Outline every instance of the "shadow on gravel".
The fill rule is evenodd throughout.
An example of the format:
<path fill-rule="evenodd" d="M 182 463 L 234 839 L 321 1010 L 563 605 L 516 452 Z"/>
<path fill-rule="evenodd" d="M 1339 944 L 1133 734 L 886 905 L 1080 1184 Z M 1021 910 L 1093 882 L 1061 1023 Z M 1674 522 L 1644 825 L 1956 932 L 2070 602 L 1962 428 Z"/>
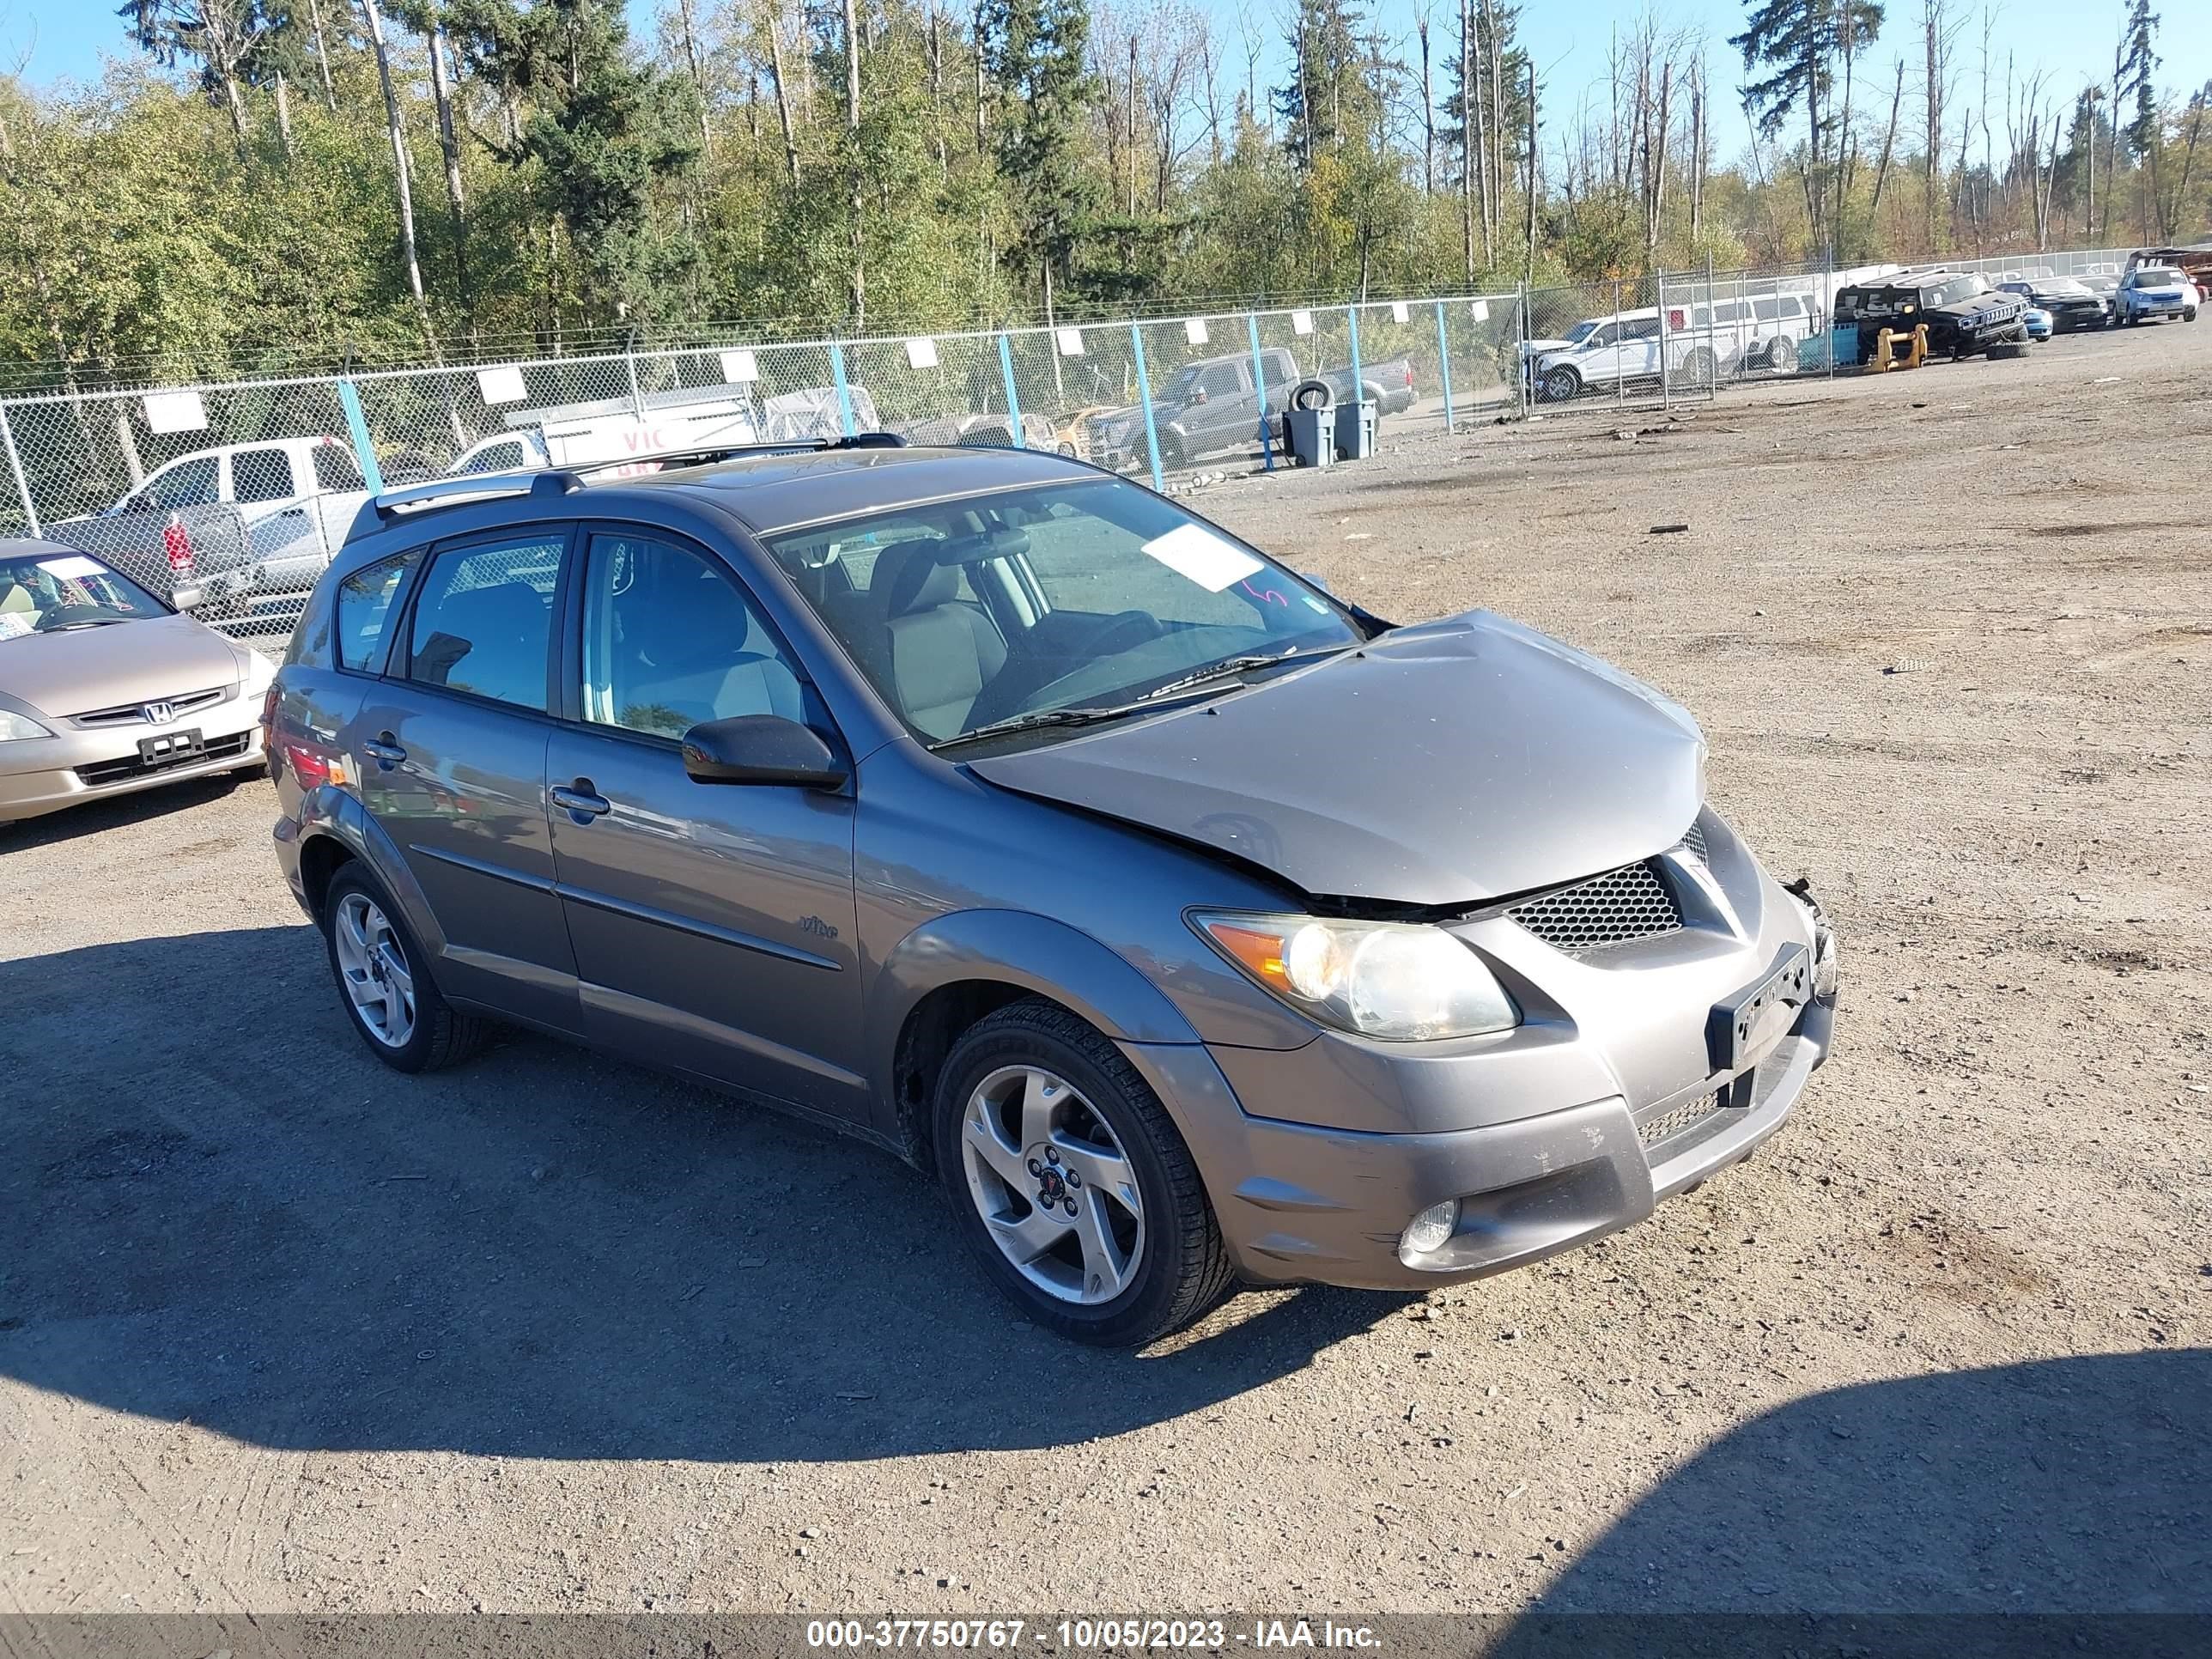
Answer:
<path fill-rule="evenodd" d="M 368 1057 L 337 1007 L 318 934 L 301 925 L 143 940 L 0 963 L 0 1071 L 9 1155 L 0 1161 L 0 1373 L 102 1406 L 286 1449 L 429 1449 L 564 1459 L 826 1460 L 1073 1443 L 1206 1407 L 1309 1364 L 1315 1353 L 1370 1326 L 1402 1299 L 1334 1291 L 1243 1300 L 1174 1352 L 1150 1358 L 1079 1350 L 1019 1320 L 968 1256 L 937 1188 L 880 1152 L 552 1042 L 522 1036 L 453 1073 L 404 1079 Z"/>
<path fill-rule="evenodd" d="M 1972 1656 L 2088 1651 L 2106 1654 L 2205 1652 L 2212 1636 L 2212 1352 L 2200 1347 L 2054 1359 L 1854 1386 L 1797 1401 L 1733 1431 L 1669 1477 L 1583 1553 L 1491 1652 L 1498 1659 L 1573 1653 L 1579 1659 L 1783 1653 Z"/>
<path fill-rule="evenodd" d="M 33 848 L 68 843 L 111 830 L 153 821 L 213 802 L 267 775 L 262 769 L 203 776 L 125 795 L 99 799 L 20 822 L 0 823 L 0 858 Z"/>

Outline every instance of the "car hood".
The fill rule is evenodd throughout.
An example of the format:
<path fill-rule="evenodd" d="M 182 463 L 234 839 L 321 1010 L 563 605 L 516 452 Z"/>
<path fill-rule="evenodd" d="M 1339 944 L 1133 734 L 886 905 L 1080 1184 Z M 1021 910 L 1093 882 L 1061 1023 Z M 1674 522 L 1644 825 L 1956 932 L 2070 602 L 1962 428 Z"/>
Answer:
<path fill-rule="evenodd" d="M 1305 893 L 1422 907 L 1462 907 L 1603 872 L 1664 849 L 1685 834 L 1702 803 L 1704 740 L 1687 712 L 1607 664 L 1490 612 L 1393 630 L 1360 649 L 1216 700 L 968 764 L 990 783 L 1152 829 L 1262 866 Z"/>
<path fill-rule="evenodd" d="M 0 691 L 47 714 L 64 717 L 144 700 L 171 697 L 238 683 L 243 676 L 240 661 L 226 641 L 208 628 L 181 614 L 57 633 L 28 635 L 0 642 Z"/>

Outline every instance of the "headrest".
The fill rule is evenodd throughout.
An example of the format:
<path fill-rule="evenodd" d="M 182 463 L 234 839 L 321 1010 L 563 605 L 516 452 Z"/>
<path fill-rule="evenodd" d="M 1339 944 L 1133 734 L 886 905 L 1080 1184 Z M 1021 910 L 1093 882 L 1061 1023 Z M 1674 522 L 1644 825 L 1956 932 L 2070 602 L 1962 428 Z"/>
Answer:
<path fill-rule="evenodd" d="M 906 617 L 955 601 L 958 590 L 958 566 L 1027 551 L 1030 542 L 1024 532 L 1010 528 L 937 541 L 918 539 L 896 544 L 880 551 L 872 574 L 871 590 L 879 595 L 886 618 Z"/>

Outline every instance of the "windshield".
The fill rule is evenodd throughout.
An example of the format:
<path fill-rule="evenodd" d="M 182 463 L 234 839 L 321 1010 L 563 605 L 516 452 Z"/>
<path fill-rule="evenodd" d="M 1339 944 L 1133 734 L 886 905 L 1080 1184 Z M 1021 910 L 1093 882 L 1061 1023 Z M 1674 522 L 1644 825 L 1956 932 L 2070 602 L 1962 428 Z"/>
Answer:
<path fill-rule="evenodd" d="M 1565 337 L 1569 345 L 1579 345 L 1601 326 L 1603 319 L 1589 319 L 1577 324 Z"/>
<path fill-rule="evenodd" d="M 2081 283 L 2070 278 L 2057 278 L 2040 281 L 2034 287 L 2032 292 L 2038 296 L 2078 296 L 2088 294 L 2089 290 Z"/>
<path fill-rule="evenodd" d="M 2147 267 L 2139 270 L 2136 275 L 2136 285 L 2143 287 L 2159 287 L 2179 286 L 2185 279 L 2178 269 Z"/>
<path fill-rule="evenodd" d="M 131 580 L 91 556 L 56 545 L 31 553 L 0 555 L 0 641 L 35 633 L 160 617 L 167 613 L 166 607 Z"/>
<path fill-rule="evenodd" d="M 1972 277 L 1960 276 L 1922 289 L 1922 305 L 1932 307 L 1947 306 L 1973 299 L 1981 290 Z"/>
<path fill-rule="evenodd" d="M 768 538 L 767 545 L 861 672 L 918 734 L 940 742 L 1027 714 L 1114 708 L 1238 657 L 1307 656 L 1358 643 L 1364 636 L 1337 607 L 1305 582 L 1221 531 L 1133 484 L 1101 478 L 902 508 Z"/>

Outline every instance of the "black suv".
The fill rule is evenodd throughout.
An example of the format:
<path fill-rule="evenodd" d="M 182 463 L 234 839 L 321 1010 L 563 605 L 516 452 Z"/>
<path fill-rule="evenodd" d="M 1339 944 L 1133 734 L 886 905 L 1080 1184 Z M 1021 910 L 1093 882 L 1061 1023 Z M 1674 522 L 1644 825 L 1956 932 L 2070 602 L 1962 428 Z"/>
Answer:
<path fill-rule="evenodd" d="M 1905 274 L 1841 289 L 1835 298 L 1834 318 L 1837 326 L 1856 326 L 1859 333 L 1861 361 L 1869 359 L 1883 327 L 1904 335 L 1923 323 L 1929 326 L 1929 352 L 1961 357 L 1999 343 L 2025 340 L 2025 302 L 2015 295 L 1992 290 L 1982 278 L 1967 274 L 1937 271 Z"/>
<path fill-rule="evenodd" d="M 2113 326 L 2115 320 L 2112 301 L 2072 277 L 2048 276 L 2002 283 L 1999 290 L 2019 297 L 2051 314 L 2054 332 L 2100 329 Z"/>

